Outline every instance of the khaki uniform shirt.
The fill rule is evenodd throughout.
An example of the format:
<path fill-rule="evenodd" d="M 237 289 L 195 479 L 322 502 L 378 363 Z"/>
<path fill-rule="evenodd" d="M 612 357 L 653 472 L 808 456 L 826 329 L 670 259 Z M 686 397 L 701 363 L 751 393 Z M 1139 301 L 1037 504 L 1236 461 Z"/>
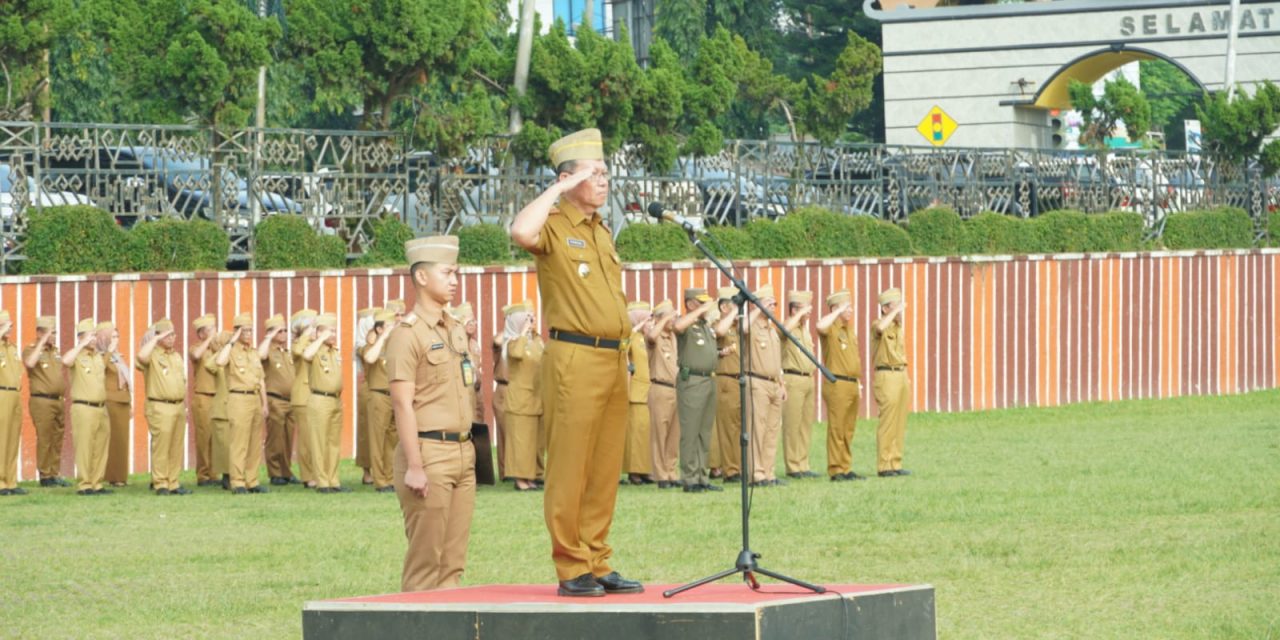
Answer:
<path fill-rule="evenodd" d="M 779 334 L 779 340 L 782 345 L 782 366 L 783 370 L 798 371 L 804 374 L 810 374 L 816 369 L 816 365 L 810 360 L 789 340 Z M 792 333 L 811 353 L 813 350 L 812 339 L 808 328 L 802 324 Z"/>
<path fill-rule="evenodd" d="M 40 353 L 36 367 L 28 369 L 28 376 L 31 393 L 47 396 L 63 396 L 66 390 L 66 382 L 64 372 L 64 367 L 56 348 L 51 344 L 46 344 Z M 34 345 L 26 348 L 23 352 L 24 360 L 29 357 L 34 349 Z"/>
<path fill-rule="evenodd" d="M 738 351 L 740 342 L 739 332 L 736 325 L 725 335 L 717 338 L 717 345 L 720 350 L 729 349 L 724 355 L 720 355 L 716 369 L 717 375 L 723 375 L 735 377 L 740 374 L 740 355 Z"/>
<path fill-rule="evenodd" d="M 648 352 L 643 334 L 639 332 L 632 332 L 629 349 L 629 361 L 630 375 L 628 396 L 630 404 L 647 404 L 648 395 L 651 384 L 648 357 Z"/>
<path fill-rule="evenodd" d="M 597 213 L 589 217 L 565 200 L 553 209 L 540 233 L 538 244 L 533 249 L 543 301 L 543 314 L 547 326 L 553 329 L 606 339 L 620 339 L 630 334 L 630 323 L 626 310 L 626 302 L 621 286 L 621 263 L 615 249 L 610 232 Z"/>
<path fill-rule="evenodd" d="M 226 368 L 228 391 L 243 392 L 247 391 L 260 392 L 263 386 L 265 373 L 257 349 L 239 342 L 232 346 L 230 355 Z"/>
<path fill-rule="evenodd" d="M 908 365 L 903 340 L 903 332 L 900 324 L 893 322 L 882 333 L 877 331 L 873 323 L 873 330 L 875 337 L 873 344 L 873 363 L 875 367 L 904 367 Z"/>
<path fill-rule="evenodd" d="M 155 347 L 147 364 L 137 363 L 136 368 L 144 374 L 146 397 L 150 399 L 176 401 L 184 401 L 186 394 L 186 372 L 182 355 L 174 350 L 167 350 L 162 347 Z"/>
<path fill-rule="evenodd" d="M 0 386 L 20 389 L 21 377 L 23 368 L 16 345 L 7 341 L 0 344 Z"/>
<path fill-rule="evenodd" d="M 506 405 L 506 412 L 527 416 L 543 415 L 543 405 L 540 380 L 540 370 L 544 347 L 541 337 L 520 336 L 512 341 L 507 348 L 509 382 Z"/>
<path fill-rule="evenodd" d="M 493 344 L 494 366 L 494 375 L 495 381 L 509 382 L 508 375 L 508 365 L 505 359 L 501 355 L 502 346 L 500 342 L 501 335 L 495 337 Z"/>
<path fill-rule="evenodd" d="M 291 398 L 295 374 L 295 370 L 292 355 L 288 348 L 273 344 L 269 348 L 268 356 L 264 364 L 266 389 L 268 393 L 286 399 Z"/>
<path fill-rule="evenodd" d="M 214 397 L 210 415 L 212 419 L 221 420 L 229 420 L 229 415 L 227 410 L 228 384 L 225 368 L 216 366 L 216 358 L 218 353 L 231 337 L 232 333 L 224 331 L 219 333 L 210 344 L 209 348 L 202 359 L 201 368 L 212 376 L 214 380 Z"/>
<path fill-rule="evenodd" d="M 300 335 L 293 343 L 292 351 L 294 372 L 294 378 L 290 396 L 292 406 L 307 406 L 310 396 L 309 365 L 303 360 L 302 355 L 306 348 L 311 342 L 310 338 Z"/>
<path fill-rule="evenodd" d="M 101 403 L 106 401 L 105 372 L 105 362 L 101 354 L 90 345 L 81 350 L 77 355 L 74 367 L 71 374 L 71 399 L 87 402 Z"/>
<path fill-rule="evenodd" d="M 215 394 L 217 390 L 216 372 L 210 371 L 204 366 L 212 351 L 216 356 L 216 347 L 218 340 L 217 336 L 210 343 L 203 356 L 195 369 L 194 380 L 194 391 L 203 394 Z"/>
<path fill-rule="evenodd" d="M 326 344 L 319 349 L 309 363 L 308 377 L 310 382 L 309 386 L 310 390 L 332 394 L 341 394 L 343 387 L 342 372 L 339 352 L 332 346 Z"/>
<path fill-rule="evenodd" d="M 365 377 L 370 390 L 385 391 L 389 391 L 389 378 L 387 368 L 387 345 L 385 343 L 378 359 L 373 364 L 365 363 Z M 358 354 L 361 361 L 364 362 L 364 356 L 371 345 L 367 345 L 358 349 Z"/>
<path fill-rule="evenodd" d="M 105 366 L 104 374 L 106 389 L 106 399 L 110 402 L 130 404 L 132 399 L 131 387 L 132 379 L 129 385 L 121 385 L 118 369 L 124 369 L 125 376 L 131 376 L 132 372 L 123 366 L 119 366 L 111 360 L 113 354 L 103 354 Z"/>
<path fill-rule="evenodd" d="M 678 369 L 677 346 L 675 333 L 663 330 L 654 342 L 649 345 L 649 362 L 650 380 L 674 386 Z"/>
<path fill-rule="evenodd" d="M 772 380 L 780 381 L 781 369 L 781 346 L 778 335 L 773 329 L 768 318 L 762 316 L 753 324 L 748 326 L 749 333 L 744 338 L 750 351 L 749 356 L 750 373 Z"/>
<path fill-rule="evenodd" d="M 832 373 L 839 376 L 861 378 L 862 374 L 862 367 L 857 336 L 853 328 L 838 318 L 825 332 L 820 332 L 822 340 L 823 351 L 822 355 L 824 363 Z"/>
<path fill-rule="evenodd" d="M 394 329 L 387 346 L 387 369 L 390 382 L 403 381 L 412 382 L 414 386 L 413 406 L 417 431 L 469 432 L 472 418 L 472 387 L 464 383 L 462 365 L 468 346 L 468 340 L 463 326 L 441 311 L 430 313 L 417 305 L 411 321 L 401 323 Z"/>

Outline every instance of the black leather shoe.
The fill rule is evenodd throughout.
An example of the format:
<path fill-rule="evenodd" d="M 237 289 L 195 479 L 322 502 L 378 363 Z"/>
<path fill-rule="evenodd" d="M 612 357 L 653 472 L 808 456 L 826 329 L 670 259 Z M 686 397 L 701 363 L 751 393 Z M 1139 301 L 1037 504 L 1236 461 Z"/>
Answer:
<path fill-rule="evenodd" d="M 837 474 L 830 476 L 830 481 L 835 482 L 843 482 L 853 480 L 847 473 L 845 474 Z"/>
<path fill-rule="evenodd" d="M 44 487 L 51 487 L 56 486 L 55 478 L 41 478 L 39 481 L 39 486 Z"/>
<path fill-rule="evenodd" d="M 395 487 L 390 485 L 379 487 L 374 492 L 381 493 L 395 493 Z"/>
<path fill-rule="evenodd" d="M 737 483 L 741 481 L 741 477 L 740 474 L 733 474 L 735 475 L 724 476 L 723 482 L 727 484 L 732 483 Z"/>
<path fill-rule="evenodd" d="M 14 494 L 12 490 L 8 489 L 0 489 L 0 496 L 7 496 L 12 495 Z"/>
<path fill-rule="evenodd" d="M 701 486 L 703 491 L 710 492 L 723 492 L 724 490 L 722 487 L 709 484 L 703 484 L 699 486 Z"/>
<path fill-rule="evenodd" d="M 844 475 L 855 481 L 867 480 L 867 476 L 860 475 L 853 471 L 851 471 Z"/>
<path fill-rule="evenodd" d="M 665 489 L 669 487 L 671 483 L 667 481 L 658 481 L 657 484 L 658 489 Z"/>
<path fill-rule="evenodd" d="M 688 493 L 700 493 L 705 491 L 702 484 L 693 484 L 691 485 L 683 485 L 683 492 Z"/>
<path fill-rule="evenodd" d="M 87 496 L 91 496 L 96 495 L 96 492 L 87 488 L 86 490 L 78 490 L 76 495 Z"/>
<path fill-rule="evenodd" d="M 170 490 L 170 495 L 190 495 L 193 493 L 191 490 L 181 487 L 176 489 Z"/>
<path fill-rule="evenodd" d="M 749 486 L 753 488 L 759 488 L 772 486 L 771 482 L 767 480 L 763 480 L 761 481 L 754 481 L 750 482 Z"/>
<path fill-rule="evenodd" d="M 167 496 L 171 494 L 171 490 L 162 488 L 162 489 L 155 490 L 155 495 L 160 496 Z"/>
<path fill-rule="evenodd" d="M 229 475 L 225 474 L 221 477 L 220 483 L 221 487 L 225 490 L 231 490 L 230 479 Z"/>
<path fill-rule="evenodd" d="M 907 470 L 903 469 L 897 469 L 899 470 L 895 470 L 895 474 L 901 476 L 906 476 L 911 475 L 911 472 Z"/>
<path fill-rule="evenodd" d="M 95 490 L 95 495 L 110 495 L 114 493 L 112 490 L 103 488 L 104 489 L 99 489 Z"/>
<path fill-rule="evenodd" d="M 290 484 L 289 478 L 277 477 L 272 477 L 270 480 L 270 484 L 274 486 L 281 486 Z"/>
<path fill-rule="evenodd" d="M 208 479 L 198 481 L 197 486 L 200 487 L 216 486 L 221 483 L 217 480 Z"/>
<path fill-rule="evenodd" d="M 556 595 L 568 597 L 601 597 L 605 595 L 606 591 L 604 587 L 589 573 L 585 573 L 569 581 L 560 581 Z"/>
<path fill-rule="evenodd" d="M 238 495 L 246 495 L 250 492 L 244 487 L 238 487 L 234 489 L 233 488 L 232 493 Z"/>
<path fill-rule="evenodd" d="M 352 492 L 352 489 L 342 486 L 336 487 L 330 487 L 330 493 L 348 493 Z"/>
<path fill-rule="evenodd" d="M 893 477 L 899 475 L 898 472 L 891 470 L 884 471 L 880 471 L 876 474 L 880 477 Z"/>
<path fill-rule="evenodd" d="M 71 487 L 72 483 L 68 480 L 64 478 L 60 477 L 56 477 L 53 479 L 55 485 L 59 487 Z"/>
<path fill-rule="evenodd" d="M 326 487 L 321 487 L 316 489 L 317 494 L 326 494 L 333 493 L 333 489 Z"/>
<path fill-rule="evenodd" d="M 301 480 L 295 476 L 291 476 L 291 477 L 287 479 L 287 484 L 302 484 Z"/>
<path fill-rule="evenodd" d="M 615 571 L 603 576 L 597 577 L 593 580 L 602 587 L 606 593 L 615 594 L 624 594 L 643 593 L 644 589 L 642 585 L 637 581 L 625 579 Z"/>
<path fill-rule="evenodd" d="M 255 486 L 248 489 L 248 493 L 258 494 L 262 494 L 269 493 L 269 489 L 263 486 Z"/>

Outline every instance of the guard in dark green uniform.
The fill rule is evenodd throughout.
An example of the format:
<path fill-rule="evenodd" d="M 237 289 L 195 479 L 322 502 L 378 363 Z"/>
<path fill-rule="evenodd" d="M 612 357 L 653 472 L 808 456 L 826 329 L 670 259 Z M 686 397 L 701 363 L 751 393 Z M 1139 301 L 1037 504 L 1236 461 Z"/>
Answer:
<path fill-rule="evenodd" d="M 721 487 L 710 484 L 708 457 L 717 404 L 714 377 L 718 361 L 718 348 L 716 342 L 716 332 L 706 317 L 717 307 L 704 288 L 690 288 L 685 291 L 685 314 L 674 322 L 673 329 L 678 336 L 677 343 L 678 356 L 677 391 L 680 426 L 680 463 L 682 484 L 685 492 L 723 491 Z"/>

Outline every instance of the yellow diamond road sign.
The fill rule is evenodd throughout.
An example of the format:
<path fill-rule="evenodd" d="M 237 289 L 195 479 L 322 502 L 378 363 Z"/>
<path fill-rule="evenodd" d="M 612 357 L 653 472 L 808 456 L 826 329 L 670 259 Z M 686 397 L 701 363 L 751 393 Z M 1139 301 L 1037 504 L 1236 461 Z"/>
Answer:
<path fill-rule="evenodd" d="M 934 146 L 943 146 L 949 139 L 958 127 L 957 123 L 938 106 L 934 106 L 917 127 L 917 131 Z"/>

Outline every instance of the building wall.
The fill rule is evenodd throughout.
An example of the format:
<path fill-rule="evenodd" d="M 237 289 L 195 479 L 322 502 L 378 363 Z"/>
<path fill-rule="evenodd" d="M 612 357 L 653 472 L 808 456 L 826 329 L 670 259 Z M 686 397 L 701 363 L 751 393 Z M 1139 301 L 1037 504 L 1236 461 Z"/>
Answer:
<path fill-rule="evenodd" d="M 1277 386 L 1280 375 L 1280 250 L 1109 255 L 747 262 L 736 265 L 750 287 L 771 281 L 780 296 L 794 289 L 812 290 L 819 301 L 834 291 L 851 289 L 863 363 L 871 362 L 871 328 L 878 291 L 894 286 L 903 288 L 907 302 L 906 327 L 914 410 L 947 412 L 1113 400 L 1248 392 Z M 404 270 L 349 270 L 328 272 L 277 272 L 0 278 L 0 307 L 11 312 L 15 325 L 11 339 L 21 346 L 33 342 L 37 315 L 56 316 L 60 349 L 69 348 L 78 318 L 114 319 L 121 331 L 121 353 L 131 362 L 148 324 L 167 316 L 178 325 L 178 348 L 186 351 L 191 320 L 213 312 L 225 328 L 238 312 L 255 312 L 260 326 L 269 315 L 313 308 L 338 314 L 342 361 L 351 364 L 356 310 L 399 297 L 414 305 Z M 491 339 L 501 328 L 500 308 L 510 302 L 537 298 L 537 275 L 531 268 L 464 268 L 458 295 L 477 309 L 486 395 L 492 387 Z M 629 299 L 676 300 L 688 286 L 718 287 L 728 283 L 703 264 L 635 264 L 625 268 L 623 285 Z M 136 375 L 130 470 L 145 473 L 150 464 L 141 375 Z M 354 366 L 346 369 L 342 441 L 344 458 L 354 453 Z M 20 477 L 35 479 L 35 430 L 27 415 L 22 432 Z M 868 371 L 864 371 L 863 418 L 875 415 Z M 64 444 L 63 473 L 73 475 L 69 427 Z M 194 447 L 188 444 L 187 464 L 194 462 Z M 25 379 L 21 393 L 25 405 L 29 392 Z"/>

